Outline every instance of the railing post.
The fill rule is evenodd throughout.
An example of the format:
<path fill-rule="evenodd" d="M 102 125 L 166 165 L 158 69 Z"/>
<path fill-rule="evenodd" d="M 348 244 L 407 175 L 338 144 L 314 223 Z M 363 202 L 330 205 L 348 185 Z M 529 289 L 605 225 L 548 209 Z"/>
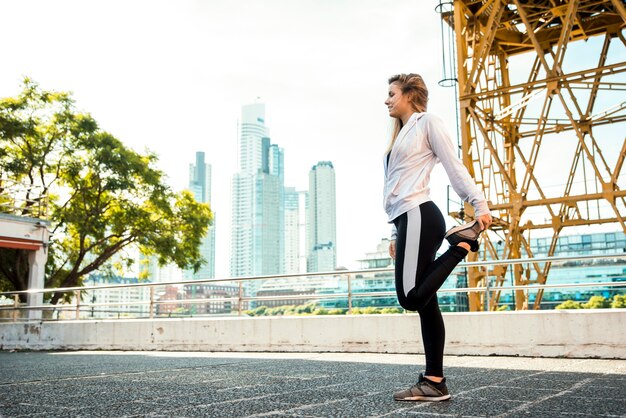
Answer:
<path fill-rule="evenodd" d="M 490 299 L 490 283 L 489 276 L 487 275 L 485 275 L 486 288 L 485 291 L 485 297 L 484 310 L 488 312 L 490 303 L 489 301 Z"/>
<path fill-rule="evenodd" d="M 242 308 L 243 288 L 243 282 L 241 281 L 239 281 L 238 286 L 239 287 L 238 294 L 238 316 L 241 316 L 242 314 Z"/>
<path fill-rule="evenodd" d="M 76 309 L 75 318 L 76 320 L 80 319 L 80 299 L 81 293 L 80 295 L 80 290 L 75 290 L 74 292 L 76 303 Z"/>
<path fill-rule="evenodd" d="M 151 286 L 150 289 L 149 295 L 150 299 L 149 308 L 149 318 L 152 319 L 154 318 L 154 297 L 155 291 L 154 286 Z"/>
<path fill-rule="evenodd" d="M 348 297 L 348 314 L 351 314 L 352 312 L 352 299 L 351 280 L 351 276 L 349 273 L 347 276 Z"/>
<path fill-rule="evenodd" d="M 16 322 L 17 320 L 18 315 L 19 311 L 19 296 L 20 295 L 16 294 L 14 296 L 14 308 L 12 314 L 13 318 L 13 322 Z"/>

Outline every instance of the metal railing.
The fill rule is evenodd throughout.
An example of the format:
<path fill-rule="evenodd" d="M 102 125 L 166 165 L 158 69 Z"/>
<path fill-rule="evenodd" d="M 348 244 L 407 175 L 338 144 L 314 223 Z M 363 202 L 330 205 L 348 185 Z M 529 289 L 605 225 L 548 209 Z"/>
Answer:
<path fill-rule="evenodd" d="M 377 268 L 379 269 L 347 270 L 324 272 L 243 277 L 222 279 L 184 280 L 180 281 L 101 285 L 42 289 L 31 289 L 23 291 L 0 292 L 0 296 L 12 298 L 14 303 L 0 305 L 0 312 L 5 311 L 13 312 L 9 320 L 16 321 L 20 319 L 20 312 L 36 310 L 43 311 L 74 311 L 74 319 L 81 319 L 81 313 L 85 313 L 88 309 L 101 308 L 110 308 L 118 306 L 148 306 L 147 318 L 155 318 L 155 307 L 162 305 L 182 304 L 230 303 L 236 306 L 236 314 L 241 316 L 247 304 L 254 302 L 290 300 L 288 301 L 311 300 L 318 301 L 332 299 L 347 299 L 347 312 L 351 313 L 353 309 L 353 300 L 361 298 L 396 297 L 396 291 L 353 291 L 354 280 L 382 280 L 375 274 L 388 273 L 387 278 L 393 275 L 394 268 Z M 345 278 L 347 291 L 343 292 L 257 296 L 245 296 L 243 283 L 249 281 L 297 278 L 306 277 L 335 278 Z M 485 301 L 489 300 L 490 293 L 506 290 L 516 290 L 535 291 L 540 289 L 579 288 L 601 288 L 626 287 L 626 281 L 546 284 L 493 286 L 486 279 L 486 285 L 479 287 L 461 287 L 440 289 L 438 293 L 486 293 Z M 236 296 L 182 299 L 158 299 L 154 288 L 160 287 L 211 284 L 223 285 L 226 281 L 237 283 Z M 459 263 L 457 269 L 498 265 L 529 264 L 551 262 L 575 262 L 593 260 L 626 258 L 626 253 L 611 254 L 513 259 L 507 260 L 491 260 Z M 147 288 L 149 291 L 147 300 L 111 302 L 102 303 L 88 302 L 84 303 L 81 299 L 82 292 L 101 290 Z M 64 293 L 73 292 L 73 303 L 57 305 L 46 304 L 29 306 L 20 302 L 20 295 L 46 294 L 59 292 Z M 490 310 L 487 303 L 484 310 Z M 91 318 L 100 320 L 104 318 Z M 364 277 L 368 275 L 375 277 Z"/>
<path fill-rule="evenodd" d="M 19 216 L 25 216 L 43 219 L 47 218 L 48 202 L 48 196 L 44 189 L 40 186 L 17 182 L 7 179 L 0 179 L 0 213 L 2 213 Z"/>

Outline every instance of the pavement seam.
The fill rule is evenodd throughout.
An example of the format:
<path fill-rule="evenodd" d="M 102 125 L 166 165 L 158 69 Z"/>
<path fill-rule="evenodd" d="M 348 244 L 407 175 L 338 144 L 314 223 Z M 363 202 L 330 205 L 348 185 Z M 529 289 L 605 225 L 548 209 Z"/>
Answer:
<path fill-rule="evenodd" d="M 40 379 L 28 381 L 14 382 L 0 383 L 0 387 L 24 385 L 35 383 L 48 382 L 52 381 L 55 382 L 88 379 L 94 379 L 119 376 L 136 375 L 140 375 L 153 373 L 170 372 L 175 372 L 191 370 L 198 370 L 226 366 L 230 366 L 234 364 L 243 364 L 240 362 L 235 362 L 233 363 L 224 363 L 217 365 L 205 366 L 199 367 L 197 366 L 172 369 L 163 369 L 139 371 L 110 373 L 95 375 L 89 375 L 75 376 L 60 378 Z"/>
<path fill-rule="evenodd" d="M 329 401 L 315 404 L 303 405 L 288 409 L 280 411 L 273 411 L 262 413 L 249 415 L 242 418 L 251 418 L 260 417 L 268 415 L 285 414 L 291 414 L 291 413 L 302 409 L 306 409 L 319 406 L 327 405 L 347 400 L 375 395 L 388 392 L 385 390 L 383 391 L 369 392 L 364 394 L 352 397 L 343 398 Z"/>
<path fill-rule="evenodd" d="M 511 410 L 497 416 L 496 418 L 503 418 L 513 413 L 527 410 L 531 407 L 549 399 L 558 397 L 562 396 L 579 388 L 593 381 L 593 378 L 587 378 L 575 384 L 569 388 L 561 391 L 555 394 L 548 395 L 533 401 L 527 402 Z"/>
<path fill-rule="evenodd" d="M 505 379 L 500 381 L 494 380 L 487 384 L 482 386 L 476 387 L 459 392 L 452 396 L 460 396 L 469 393 L 477 391 L 483 389 L 491 387 L 498 387 L 497 384 L 512 382 L 517 380 L 524 379 L 535 376 L 547 373 L 543 371 L 528 375 L 520 376 L 509 379 Z"/>
<path fill-rule="evenodd" d="M 432 404 L 432 402 L 421 402 L 417 401 L 414 405 L 405 408 L 401 408 L 376 417 L 378 418 L 391 416 L 399 412 L 408 412 L 415 409 L 424 408 Z M 482 389 L 495 386 L 493 380 L 490 384 L 473 388 L 453 394 L 453 398 L 458 397 L 462 397 L 462 395 L 476 391 Z M 511 379 L 505 380 L 503 382 L 509 382 L 520 379 L 530 377 L 528 376 L 519 376 Z M 547 372 L 539 372 L 529 376 L 539 375 Z"/>
<path fill-rule="evenodd" d="M 306 391 L 310 391 L 309 387 L 303 389 L 293 390 L 280 393 L 273 393 L 261 395 L 253 397 L 239 398 L 237 399 L 221 401 L 202 405 L 194 405 L 194 407 L 199 408 L 204 408 L 208 407 L 240 402 L 242 401 L 259 400 L 273 396 L 286 395 Z M 339 383 L 328 385 L 323 387 L 319 387 L 319 389 L 327 389 L 333 387 L 344 385 L 355 385 L 359 383 L 357 380 L 352 382 Z M 189 407 L 187 406 L 183 407 L 170 410 L 168 412 L 178 411 Z M 139 417 L 144 416 L 143 414 L 128 415 L 127 417 Z M 269 412 L 265 412 L 260 414 L 261 415 L 271 413 Z"/>

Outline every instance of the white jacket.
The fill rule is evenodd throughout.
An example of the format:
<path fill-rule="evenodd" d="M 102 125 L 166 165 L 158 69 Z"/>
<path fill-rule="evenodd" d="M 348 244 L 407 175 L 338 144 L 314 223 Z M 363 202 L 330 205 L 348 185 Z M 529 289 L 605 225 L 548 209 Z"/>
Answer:
<path fill-rule="evenodd" d="M 461 199 L 470 203 L 475 208 L 475 216 L 481 216 L 490 212 L 482 192 L 477 186 L 458 157 L 455 147 L 441 119 L 431 113 L 414 113 L 399 133 L 391 150 L 387 164 L 387 153 L 384 157 L 385 178 L 384 193 L 384 207 L 390 223 L 399 216 L 427 201 L 431 200 L 429 196 L 429 181 L 432 170 L 438 161 L 442 163 L 452 186 Z M 392 231 L 392 239 L 396 239 L 395 225 Z"/>

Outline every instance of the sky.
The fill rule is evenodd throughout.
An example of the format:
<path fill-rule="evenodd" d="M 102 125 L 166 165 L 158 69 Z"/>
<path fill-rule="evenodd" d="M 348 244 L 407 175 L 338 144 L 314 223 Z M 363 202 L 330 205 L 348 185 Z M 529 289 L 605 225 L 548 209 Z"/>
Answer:
<path fill-rule="evenodd" d="M 319 161 L 331 161 L 336 169 L 338 265 L 354 268 L 390 231 L 382 205 L 382 156 L 388 141 L 390 122 L 385 105 L 388 77 L 399 72 L 421 72 L 431 91 L 430 108 L 454 123 L 454 98 L 452 89 L 437 87 L 442 71 L 440 23 L 434 1 L 394 0 L 290 0 L 132 1 L 27 1 L 0 1 L 0 26 L 5 34 L 4 59 L 0 69 L 0 98 L 18 94 L 22 77 L 31 77 L 45 89 L 72 91 L 78 109 L 91 113 L 102 127 L 139 152 L 149 150 L 159 155 L 159 166 L 168 176 L 168 181 L 177 191 L 188 186 L 188 165 L 194 161 L 196 151 L 204 151 L 213 173 L 212 207 L 216 214 L 216 276 L 229 275 L 231 179 L 237 168 L 238 123 L 242 106 L 256 101 L 266 103 L 266 121 L 272 141 L 285 149 L 285 185 L 307 190 L 309 169 Z M 445 191 L 433 195 L 445 206 Z"/>
<path fill-rule="evenodd" d="M 434 0 L 204 0 L 137 1 L 0 0 L 0 26 L 4 32 L 3 59 L 0 69 L 0 98 L 18 94 L 22 77 L 31 77 L 45 89 L 73 92 L 78 109 L 91 113 L 103 128 L 137 151 L 150 150 L 159 156 L 159 166 L 168 176 L 168 182 L 176 191 L 188 187 L 188 165 L 195 160 L 195 151 L 204 151 L 213 173 L 211 206 L 216 214 L 216 276 L 229 276 L 231 179 L 237 168 L 238 123 L 242 106 L 256 101 L 266 103 L 266 120 L 272 142 L 285 149 L 285 185 L 306 190 L 310 168 L 319 161 L 331 161 L 336 170 L 338 265 L 357 269 L 358 262 L 390 232 L 382 206 L 383 171 L 382 158 L 389 139 L 390 121 L 384 103 L 389 75 L 413 71 L 423 75 L 430 91 L 429 110 L 443 118 L 451 132 L 456 132 L 454 90 L 437 86 L 442 76 L 441 24 Z M 431 196 L 445 214 L 447 208 L 445 171 L 439 165 L 432 174 Z"/>

